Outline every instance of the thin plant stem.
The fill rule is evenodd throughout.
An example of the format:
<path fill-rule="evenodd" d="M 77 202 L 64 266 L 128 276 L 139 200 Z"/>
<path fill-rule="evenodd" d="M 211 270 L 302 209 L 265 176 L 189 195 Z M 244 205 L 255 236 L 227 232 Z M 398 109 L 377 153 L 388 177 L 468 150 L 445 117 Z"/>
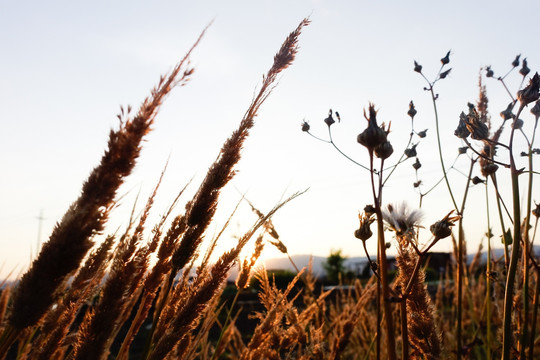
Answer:
<path fill-rule="evenodd" d="M 486 178 L 485 190 L 486 206 L 487 228 L 487 256 L 486 279 L 486 328 L 487 326 L 486 335 L 486 351 L 487 359 L 491 359 L 491 345 L 492 341 L 491 334 L 491 230 L 489 210 L 489 205 L 488 184 L 489 178 Z"/>
<path fill-rule="evenodd" d="M 377 219 L 379 259 L 382 292 L 383 312 L 385 317 L 387 348 L 388 353 L 387 355 L 389 360 L 396 360 L 396 356 L 395 341 L 393 321 L 389 299 L 389 289 L 387 269 L 388 269 L 386 254 L 384 231 L 384 226 L 381 207 L 381 194 L 377 195 L 375 184 L 374 173 L 371 171 L 371 182 L 376 214 Z M 370 161 L 370 169 L 373 169 L 373 162 L 374 158 L 372 149 L 369 151 Z M 379 177 L 383 176 L 379 173 Z"/>
<path fill-rule="evenodd" d="M 400 303 L 401 319 L 402 344 L 402 359 L 404 360 L 408 360 L 409 356 L 408 341 L 408 335 L 407 312 L 407 298 L 403 298 Z"/>
<path fill-rule="evenodd" d="M 512 321 L 514 286 L 516 275 L 520 246 L 521 231 L 520 216 L 519 180 L 518 177 L 519 173 L 515 163 L 513 152 L 513 144 L 515 129 L 513 125 L 509 142 L 510 152 L 509 157 L 510 157 L 513 204 L 513 216 L 514 220 L 513 233 L 512 252 L 507 275 L 504 302 L 503 327 L 503 345 L 502 360 L 510 360 L 512 342 Z M 521 113 L 525 105 L 521 103 L 515 117 L 514 122 L 518 120 Z"/>
<path fill-rule="evenodd" d="M 236 303 L 239 296 L 243 289 L 241 287 L 236 293 L 234 297 L 230 307 L 227 313 L 227 315 L 222 327 L 220 334 L 215 347 L 215 350 L 210 360 L 214 360 L 216 358 L 217 352 L 221 343 L 222 339 L 227 327 L 230 320 L 233 309 Z"/>
<path fill-rule="evenodd" d="M 524 224 L 525 229 L 523 239 L 524 243 L 523 254 L 523 291 L 522 295 L 524 319 L 523 330 L 520 340 L 521 347 L 520 348 L 520 358 L 525 359 L 525 350 L 528 336 L 529 306 L 530 301 L 529 296 L 529 233 L 530 219 L 532 208 L 533 174 L 533 162 L 532 155 L 533 157 L 532 147 L 534 142 L 536 129 L 538 122 L 538 118 L 536 118 L 531 141 L 529 144 L 528 153 L 528 166 L 529 170 L 528 177 L 527 204 L 526 214 Z M 536 323 L 532 323 L 533 328 Z"/>
<path fill-rule="evenodd" d="M 529 355 L 528 360 L 534 360 L 534 351 L 535 339 L 537 323 L 538 308 L 540 307 L 539 301 L 540 293 L 540 273 L 539 268 L 536 268 L 536 286 L 533 303 L 533 313 L 531 318 L 532 322 L 532 326 L 531 333 L 529 339 Z"/>

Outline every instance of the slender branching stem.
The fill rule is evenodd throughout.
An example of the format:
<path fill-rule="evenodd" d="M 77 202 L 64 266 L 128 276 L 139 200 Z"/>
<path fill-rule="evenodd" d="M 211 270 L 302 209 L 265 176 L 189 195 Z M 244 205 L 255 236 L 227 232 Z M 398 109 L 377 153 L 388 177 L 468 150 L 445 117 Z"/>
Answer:
<path fill-rule="evenodd" d="M 520 246 L 521 233 L 520 214 L 519 181 L 518 177 L 519 173 L 515 163 L 513 151 L 513 144 L 515 129 L 513 125 L 510 137 L 509 144 L 510 149 L 509 154 L 510 159 L 513 202 L 513 216 L 514 220 L 513 229 L 513 233 L 512 252 L 507 275 L 504 302 L 503 327 L 503 345 L 502 360 L 510 360 L 512 343 L 512 321 L 514 286 L 516 275 Z M 525 106 L 524 103 L 521 103 L 514 120 L 516 122 Z"/>
<path fill-rule="evenodd" d="M 487 229 L 487 255 L 486 278 L 486 328 L 487 326 L 486 335 L 486 354 L 488 359 L 491 359 L 491 345 L 492 341 L 491 334 L 491 273 L 492 269 L 491 250 L 491 229 L 489 207 L 489 203 L 488 184 L 489 178 L 486 178 L 485 191 L 486 207 Z"/>
<path fill-rule="evenodd" d="M 388 271 L 388 265 L 386 255 L 386 250 L 384 232 L 384 226 L 381 207 L 381 194 L 376 192 L 374 174 L 375 173 L 371 172 L 371 183 L 377 222 L 377 228 L 379 255 L 379 259 L 382 292 L 383 310 L 385 318 L 388 359 L 392 360 L 396 360 L 396 355 L 394 331 L 393 321 L 389 299 L 389 287 L 387 269 Z M 369 150 L 370 162 L 370 169 L 373 169 L 373 163 L 374 157 L 373 150 Z M 379 190 L 381 185 L 379 181 Z"/>
<path fill-rule="evenodd" d="M 210 360 L 214 360 L 216 358 L 219 347 L 223 338 L 223 336 L 226 330 L 229 323 L 234 306 L 235 306 L 241 292 L 242 292 L 243 288 L 239 288 L 241 289 L 238 289 L 227 312 L 227 315 L 222 327 L 219 337 L 215 346 L 215 349 L 213 354 Z"/>

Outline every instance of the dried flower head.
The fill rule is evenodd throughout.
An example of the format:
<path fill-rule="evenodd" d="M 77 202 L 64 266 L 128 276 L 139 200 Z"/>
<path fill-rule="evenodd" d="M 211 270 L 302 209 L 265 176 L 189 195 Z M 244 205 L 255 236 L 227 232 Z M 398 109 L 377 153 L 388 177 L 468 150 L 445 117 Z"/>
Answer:
<path fill-rule="evenodd" d="M 324 119 L 324 121 L 327 125 L 329 127 L 336 122 L 335 121 L 333 118 L 332 114 L 332 110 L 330 108 L 329 112 L 328 117 Z"/>
<path fill-rule="evenodd" d="M 520 101 L 522 105 L 526 105 L 530 103 L 538 100 L 540 96 L 540 77 L 537 72 L 531 79 L 527 87 L 522 90 L 518 91 L 517 97 L 519 101 Z"/>
<path fill-rule="evenodd" d="M 364 213 L 358 215 L 360 223 L 359 227 L 354 233 L 355 237 L 363 241 L 365 241 L 370 238 L 373 234 L 370 228 L 370 226 L 374 221 L 375 219 L 372 213 L 368 214 L 364 212 Z"/>
<path fill-rule="evenodd" d="M 512 66 L 515 67 L 519 66 L 520 60 L 520 56 L 522 55 L 518 54 L 514 60 L 513 59 Z"/>
<path fill-rule="evenodd" d="M 465 147 L 459 147 L 458 149 L 458 153 L 459 155 L 464 154 L 467 152 L 468 148 L 468 146 L 463 146 Z"/>
<path fill-rule="evenodd" d="M 377 158 L 384 159 L 382 160 L 386 159 L 391 156 L 393 152 L 393 148 L 390 142 L 387 141 L 379 145 L 374 148 L 374 152 Z"/>
<path fill-rule="evenodd" d="M 486 69 L 486 77 L 493 77 L 494 75 L 494 73 L 492 69 L 491 70 L 491 66 L 487 66 Z"/>
<path fill-rule="evenodd" d="M 454 223 L 462 217 L 458 215 L 456 216 L 450 216 L 455 210 L 451 210 L 445 217 L 439 221 L 435 222 L 434 224 L 430 226 L 430 230 L 435 237 L 439 239 L 445 238 L 451 235 L 451 227 L 455 225 Z"/>
<path fill-rule="evenodd" d="M 540 100 L 537 100 L 534 106 L 530 110 L 533 115 L 534 115 L 536 120 L 537 120 L 537 122 L 540 117 Z"/>
<path fill-rule="evenodd" d="M 389 228 L 395 232 L 397 237 L 408 236 L 413 236 L 415 233 L 415 227 L 419 227 L 419 223 L 422 218 L 422 214 L 420 210 L 410 210 L 404 202 L 400 204 L 394 205 L 389 204 L 383 211 L 382 215 Z"/>
<path fill-rule="evenodd" d="M 414 117 L 417 113 L 417 112 L 414 105 L 413 101 L 411 100 L 409 104 L 409 109 L 407 113 L 413 120 L 414 118 Z"/>
<path fill-rule="evenodd" d="M 423 181 L 419 180 L 415 182 L 414 181 L 413 186 L 414 188 L 418 188 L 421 184 L 422 182 Z"/>
<path fill-rule="evenodd" d="M 519 69 L 519 73 L 525 77 L 526 76 L 527 76 L 530 71 L 529 67 L 528 69 L 527 59 L 525 57 L 522 61 L 522 66 L 520 70 Z"/>
<path fill-rule="evenodd" d="M 417 156 L 417 153 L 416 148 L 417 144 L 414 144 L 412 147 L 405 150 L 404 153 L 407 157 L 413 157 Z"/>
<path fill-rule="evenodd" d="M 301 129 L 304 132 L 309 132 L 310 128 L 310 126 L 308 122 L 304 120 L 302 124 Z"/>
<path fill-rule="evenodd" d="M 468 137 L 470 134 L 470 130 L 469 132 L 467 125 L 466 127 L 467 115 L 463 112 L 461 112 L 459 119 L 458 127 L 456 129 L 454 133 L 454 135 L 458 137 L 463 139 Z"/>
<path fill-rule="evenodd" d="M 422 66 L 415 61 L 414 62 L 414 71 L 420 73 L 422 72 Z"/>
<path fill-rule="evenodd" d="M 448 64 L 450 61 L 449 57 L 451 52 L 450 49 L 445 56 L 441 59 L 441 63 L 444 65 Z"/>
<path fill-rule="evenodd" d="M 517 130 L 521 129 L 523 126 L 524 122 L 523 120 L 518 118 L 519 119 L 516 119 L 512 125 L 513 128 Z"/>
<path fill-rule="evenodd" d="M 481 165 L 481 172 L 484 177 L 487 177 L 493 174 L 497 171 L 499 167 L 495 164 L 490 162 L 486 162 L 486 163 Z"/>
<path fill-rule="evenodd" d="M 421 131 L 416 134 L 421 138 L 425 138 L 427 135 L 427 130 L 429 129 L 425 129 Z"/>
<path fill-rule="evenodd" d="M 465 124 L 470 133 L 472 138 L 476 140 L 484 140 L 488 138 L 489 134 L 489 130 L 486 124 L 481 120 L 479 115 L 474 106 L 469 103 L 469 113 L 467 116 L 467 120 L 465 120 Z"/>
<path fill-rule="evenodd" d="M 536 217 L 539 218 L 540 216 L 540 204 L 536 204 L 536 201 L 535 203 L 535 207 L 536 205 L 535 209 L 532 210 L 532 214 Z"/>
<path fill-rule="evenodd" d="M 473 180 L 471 180 L 474 185 L 481 184 L 479 183 L 484 183 L 486 182 L 477 176 L 476 176 L 471 179 Z"/>
<path fill-rule="evenodd" d="M 412 165 L 415 170 L 417 170 L 422 166 L 419 160 L 418 159 L 417 157 L 416 160 L 414 164 Z"/>
<path fill-rule="evenodd" d="M 515 115 L 513 114 L 512 110 L 514 106 L 514 104 L 513 102 L 509 104 L 505 110 L 500 113 L 501 117 L 506 121 L 506 120 L 513 119 Z"/>
<path fill-rule="evenodd" d="M 373 205 L 366 205 L 364 208 L 364 213 L 369 216 L 372 215 L 374 215 L 376 212 L 376 210 Z"/>
<path fill-rule="evenodd" d="M 441 79 L 445 79 L 449 74 L 451 72 L 452 68 L 449 69 L 439 74 L 439 78 Z"/>
<path fill-rule="evenodd" d="M 359 143 L 367 148 L 371 151 L 377 146 L 382 144 L 387 141 L 387 133 L 383 128 L 378 126 L 376 118 L 376 111 L 373 104 L 369 104 L 369 118 L 364 111 L 364 116 L 368 122 L 368 126 L 363 132 L 358 135 L 357 139 L 358 143 Z"/>

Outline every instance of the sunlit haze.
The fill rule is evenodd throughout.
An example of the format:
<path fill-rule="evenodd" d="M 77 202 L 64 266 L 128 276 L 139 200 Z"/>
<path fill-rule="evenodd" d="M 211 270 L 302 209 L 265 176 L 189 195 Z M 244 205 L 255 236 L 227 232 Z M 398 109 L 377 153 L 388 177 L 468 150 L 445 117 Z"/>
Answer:
<path fill-rule="evenodd" d="M 0 143 L 0 247 L 0 270 L 3 277 L 12 270 L 15 276 L 26 270 L 30 260 L 79 193 L 82 184 L 105 150 L 109 130 L 118 126 L 119 105 L 132 105 L 135 110 L 159 79 L 181 59 L 207 25 L 213 22 L 191 58 L 196 71 L 187 86 L 175 89 L 162 107 L 135 171 L 121 189 L 119 206 L 112 214 L 107 233 L 122 232 L 138 195 L 137 209 L 141 209 L 168 160 L 168 167 L 148 224 L 156 223 L 181 188 L 192 180 L 174 213 L 181 213 L 228 136 L 236 128 L 281 43 L 306 15 L 312 22 L 300 36 L 300 50 L 294 64 L 283 72 L 278 85 L 262 108 L 245 146 L 237 175 L 223 192 L 217 217 L 207 232 L 209 238 L 219 231 L 243 194 L 263 213 L 294 192 L 309 188 L 308 192 L 282 208 L 272 221 L 291 254 L 328 255 L 332 249 L 341 249 L 345 256 L 364 256 L 361 244 L 353 234 L 358 225 L 358 212 L 373 201 L 368 172 L 346 159 L 328 144 L 320 142 L 301 131 L 302 120 L 308 121 L 314 134 L 327 139 L 328 132 L 323 120 L 331 109 L 339 111 L 342 120 L 331 127 L 335 142 L 354 160 L 368 165 L 367 151 L 355 141 L 367 123 L 362 114 L 371 101 L 377 106 L 379 122 L 391 123 L 390 139 L 395 151 L 386 163 L 395 164 L 404 149 L 410 133 L 409 102 L 413 100 L 417 110 L 415 130 L 428 129 L 426 139 L 413 138 L 422 166 L 418 175 L 427 189 L 441 178 L 441 166 L 438 157 L 433 107 L 424 79 L 412 69 L 416 59 L 430 80 L 438 73 L 441 58 L 450 50 L 451 74 L 436 85 L 444 159 L 448 166 L 455 160 L 461 141 L 453 135 L 461 111 L 467 111 L 467 102 L 477 102 L 479 69 L 490 64 L 497 76 L 505 74 L 518 53 L 527 58 L 532 74 L 540 68 L 540 50 L 536 42 L 540 4 L 536 1 L 457 1 L 453 2 L 419 1 L 97 1 L 25 1 L 0 3 L 0 94 L 2 139 Z M 485 186 L 471 186 L 464 224 L 470 252 L 474 252 L 487 231 Z M 419 208 L 412 158 L 397 168 L 385 187 L 383 203 L 407 203 L 411 209 Z M 429 225 L 446 215 L 453 207 L 444 182 L 423 199 L 424 227 L 420 238 L 429 238 Z M 220 241 L 217 252 L 229 249 L 257 218 L 244 201 Z M 485 78 L 493 122 L 499 123 L 499 114 L 511 100 L 499 82 Z M 458 171 L 449 171 L 450 181 L 460 202 L 466 177 Z M 515 95 L 522 77 L 515 70 L 508 78 L 508 86 Z M 503 197 L 509 202 L 508 174 L 501 170 Z M 466 174 L 470 162 L 465 155 L 456 162 L 456 168 Z M 450 237 L 436 246 L 434 251 L 452 251 Z M 270 244 L 262 255 L 266 258 L 281 256 Z M 500 246 L 500 227 L 495 222 L 493 244 Z M 368 249 L 375 253 L 375 238 L 368 240 Z M 531 128 L 532 119 L 527 111 L 525 128 Z M 522 138 L 516 147 L 525 150 Z"/>

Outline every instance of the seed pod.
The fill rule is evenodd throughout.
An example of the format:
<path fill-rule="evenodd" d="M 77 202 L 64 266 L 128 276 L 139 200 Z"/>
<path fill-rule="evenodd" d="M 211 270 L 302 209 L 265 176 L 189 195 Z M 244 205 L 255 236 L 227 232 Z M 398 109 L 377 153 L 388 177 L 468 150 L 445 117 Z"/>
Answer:
<path fill-rule="evenodd" d="M 386 142 L 387 136 L 386 132 L 382 128 L 377 125 L 376 112 L 373 104 L 370 104 L 369 109 L 369 117 L 366 116 L 364 111 L 364 116 L 368 122 L 368 126 L 363 132 L 359 134 L 357 138 L 357 142 L 364 146 L 371 151 L 376 147 Z"/>
<path fill-rule="evenodd" d="M 415 61 L 414 62 L 414 71 L 420 73 L 422 72 L 422 66 L 420 65 Z"/>
<path fill-rule="evenodd" d="M 379 145 L 374 148 L 374 152 L 376 156 L 377 157 L 384 160 L 391 156 L 393 152 L 393 148 L 390 142 L 387 141 Z"/>
<path fill-rule="evenodd" d="M 532 210 L 532 214 L 536 217 L 540 217 L 540 204 L 534 204 L 536 205 L 535 209 Z"/>
<path fill-rule="evenodd" d="M 465 139 L 466 138 L 470 135 L 470 131 L 468 129 L 466 125 L 467 115 L 463 112 L 461 112 L 459 121 L 458 126 L 455 131 L 454 134 L 459 138 Z"/>
<path fill-rule="evenodd" d="M 441 59 L 441 63 L 444 65 L 448 64 L 450 61 L 449 57 L 450 55 L 450 51 L 448 51 L 446 55 Z"/>
<path fill-rule="evenodd" d="M 421 138 L 425 138 L 427 135 L 427 130 L 429 129 L 425 129 L 425 130 L 418 132 L 417 135 Z"/>
<path fill-rule="evenodd" d="M 531 109 L 531 113 L 535 116 L 536 120 L 538 120 L 540 116 L 540 100 L 537 100 L 535 104 Z"/>
<path fill-rule="evenodd" d="M 405 150 L 404 153 L 408 158 L 417 156 L 417 153 L 416 148 L 417 144 L 416 144 L 412 146 L 412 147 Z"/>
<path fill-rule="evenodd" d="M 486 71 L 486 77 L 488 77 L 489 78 L 494 76 L 494 73 L 490 66 L 487 66 Z"/>
<path fill-rule="evenodd" d="M 448 76 L 452 69 L 453 68 L 451 68 L 447 70 L 441 73 L 440 73 L 439 77 L 440 79 L 444 79 Z"/>
<path fill-rule="evenodd" d="M 444 218 L 430 226 L 430 231 L 436 238 L 441 239 L 445 238 L 451 235 L 451 227 L 455 225 L 454 223 L 462 217 L 460 215 L 451 217 L 449 216 L 455 211 L 453 210 L 447 214 Z"/>
<path fill-rule="evenodd" d="M 510 103 L 505 110 L 500 113 L 501 117 L 506 121 L 506 120 L 513 119 L 515 115 L 512 112 L 513 106 L 514 108 L 514 103 Z"/>
<path fill-rule="evenodd" d="M 409 104 L 409 109 L 407 113 L 413 120 L 414 118 L 414 117 L 417 113 L 417 112 L 414 105 L 413 101 L 411 100 Z"/>
<path fill-rule="evenodd" d="M 518 92 L 517 97 L 519 101 L 520 101 L 522 105 L 526 105 L 530 103 L 538 100 L 540 96 L 540 76 L 536 73 L 531 79 L 528 86 L 522 90 Z"/>
<path fill-rule="evenodd" d="M 301 129 L 304 132 L 309 132 L 310 128 L 310 125 L 305 121 L 303 121 Z"/>
<path fill-rule="evenodd" d="M 324 121 L 327 125 L 329 127 L 336 122 L 335 121 L 333 118 L 332 114 L 332 110 L 330 108 L 328 117 L 324 119 Z"/>
<path fill-rule="evenodd" d="M 530 68 L 529 70 L 527 62 L 526 57 L 522 62 L 522 67 L 519 71 L 519 73 L 525 77 L 530 72 Z"/>
<path fill-rule="evenodd" d="M 375 219 L 374 218 L 372 214 L 367 215 L 369 214 L 364 213 L 363 215 L 359 214 L 359 219 L 360 223 L 359 227 L 354 233 L 355 237 L 363 241 L 365 241 L 370 238 L 373 234 L 370 228 L 371 223 L 373 223 Z"/>
<path fill-rule="evenodd" d="M 364 213 L 369 216 L 374 215 L 376 212 L 376 210 L 373 205 L 366 205 L 364 209 Z"/>
<path fill-rule="evenodd" d="M 458 153 L 459 155 L 464 154 L 467 152 L 468 148 L 468 146 L 463 146 L 465 147 L 459 147 L 458 149 Z"/>
<path fill-rule="evenodd" d="M 481 183 L 485 183 L 485 181 L 481 179 L 477 176 L 476 176 L 471 180 L 474 185 L 480 184 Z"/>
<path fill-rule="evenodd" d="M 520 58 L 521 55 L 519 53 L 519 56 L 518 54 L 512 63 L 512 66 L 515 67 L 519 66 Z"/>
<path fill-rule="evenodd" d="M 493 163 L 487 163 L 482 166 L 481 167 L 481 172 L 483 176 L 487 178 L 489 176 L 495 173 L 498 170 L 499 166 Z"/>

